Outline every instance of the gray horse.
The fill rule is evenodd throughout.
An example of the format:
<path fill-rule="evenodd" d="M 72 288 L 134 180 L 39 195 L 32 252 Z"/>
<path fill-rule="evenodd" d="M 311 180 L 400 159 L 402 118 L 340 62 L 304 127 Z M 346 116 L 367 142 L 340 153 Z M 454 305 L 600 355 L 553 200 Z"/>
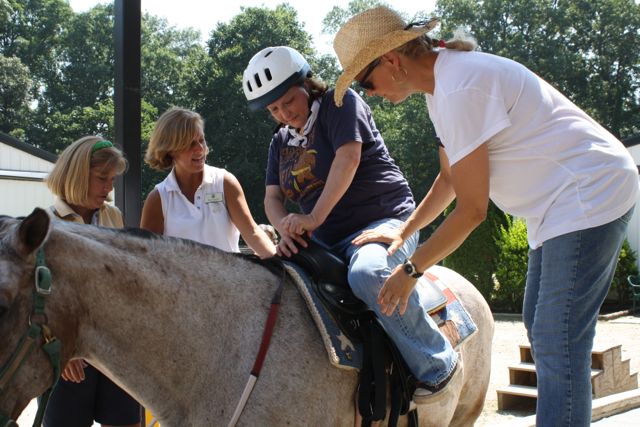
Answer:
<path fill-rule="evenodd" d="M 241 395 L 257 353 L 272 298 L 281 278 L 250 259 L 178 239 L 144 236 L 134 233 L 52 220 L 46 212 L 38 208 L 24 220 L 0 216 L 0 412 L 16 419 L 32 398 L 41 394 L 53 382 L 51 363 L 42 349 L 43 339 L 35 336 L 35 349 L 15 362 L 17 350 L 30 322 L 45 323 L 62 345 L 61 366 L 71 358 L 84 358 L 116 382 L 156 415 L 162 426 L 226 426 Z M 354 401 L 357 373 L 332 367 L 304 303 L 292 283 L 285 283 L 280 313 L 260 378 L 238 423 L 244 426 L 354 426 Z M 450 270 L 435 266 L 432 271 L 458 296 L 478 326 L 478 332 L 464 342 L 459 349 L 465 364 L 464 379 L 448 399 L 419 408 L 421 426 L 472 425 L 481 412 L 489 380 L 493 319 L 486 302 L 469 282 Z M 33 316 L 36 255 L 40 247 L 52 276 L 51 295 L 41 297 L 45 299 L 44 315 Z"/>

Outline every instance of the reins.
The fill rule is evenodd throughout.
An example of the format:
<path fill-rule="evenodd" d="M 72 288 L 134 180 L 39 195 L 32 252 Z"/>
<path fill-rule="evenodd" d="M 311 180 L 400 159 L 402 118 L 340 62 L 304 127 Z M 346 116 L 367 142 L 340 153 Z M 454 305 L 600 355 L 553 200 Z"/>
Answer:
<path fill-rule="evenodd" d="M 233 415 L 227 427 L 235 427 L 246 405 L 252 391 L 259 376 L 270 344 L 270 340 L 273 332 L 278 315 L 286 275 L 286 271 L 283 266 L 281 279 L 280 283 L 272 299 L 270 308 L 259 349 L 252 369 L 249 377 Z"/>
<path fill-rule="evenodd" d="M 45 263 L 44 249 L 40 248 L 36 253 L 36 259 L 33 308 L 28 320 L 28 327 L 8 361 L 0 370 L 0 394 L 5 393 L 7 386 L 32 352 L 37 347 L 39 336 L 43 339 L 41 347 L 47 355 L 52 365 L 53 373 L 53 383 L 43 395 L 34 420 L 34 427 L 41 425 L 47 403 L 53 388 L 61 374 L 60 363 L 61 342 L 52 333 L 47 324 L 48 320 L 45 310 L 46 298 L 50 295 L 52 282 L 51 273 Z M 17 423 L 7 414 L 0 412 L 0 427 L 16 427 Z"/>

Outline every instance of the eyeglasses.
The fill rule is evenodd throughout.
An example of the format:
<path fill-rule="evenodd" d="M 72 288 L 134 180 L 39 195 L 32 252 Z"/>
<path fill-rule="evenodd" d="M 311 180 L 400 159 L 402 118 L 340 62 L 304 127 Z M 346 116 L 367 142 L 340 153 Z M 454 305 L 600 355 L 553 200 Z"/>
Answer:
<path fill-rule="evenodd" d="M 360 88 L 364 90 L 373 90 L 374 88 L 373 84 L 367 80 L 370 75 L 373 71 L 381 62 L 381 58 L 377 58 L 372 62 L 368 65 L 363 76 L 357 83 Z"/>

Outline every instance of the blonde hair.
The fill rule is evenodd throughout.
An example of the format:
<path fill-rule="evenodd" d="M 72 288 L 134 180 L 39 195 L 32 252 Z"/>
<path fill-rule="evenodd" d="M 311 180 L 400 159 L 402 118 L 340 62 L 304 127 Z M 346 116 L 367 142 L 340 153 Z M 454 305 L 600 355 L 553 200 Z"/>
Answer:
<path fill-rule="evenodd" d="M 426 55 L 427 53 L 432 52 L 435 47 L 442 47 L 453 50 L 464 51 L 474 51 L 477 47 L 477 41 L 461 27 L 460 27 L 455 30 L 452 38 L 445 41 L 433 39 L 425 35 L 412 40 L 397 48 L 394 50 L 410 58 L 415 58 Z"/>
<path fill-rule="evenodd" d="M 176 107 L 172 107 L 161 115 L 154 127 L 144 159 L 147 164 L 154 169 L 159 170 L 163 170 L 172 167 L 173 163 L 172 153 L 184 151 L 190 147 L 192 142 L 197 136 L 199 132 L 204 132 L 204 122 L 201 116 L 196 112 L 182 108 Z M 206 153 L 209 151 L 207 146 Z"/>
<path fill-rule="evenodd" d="M 67 203 L 84 207 L 88 200 L 90 173 L 92 168 L 99 167 L 109 170 L 113 169 L 117 175 L 123 174 L 129 165 L 121 151 L 114 146 L 109 146 L 92 151 L 98 142 L 104 141 L 104 138 L 96 136 L 86 136 L 77 140 L 70 145 L 61 153 L 52 170 L 45 180 L 48 187 L 52 193 Z"/>

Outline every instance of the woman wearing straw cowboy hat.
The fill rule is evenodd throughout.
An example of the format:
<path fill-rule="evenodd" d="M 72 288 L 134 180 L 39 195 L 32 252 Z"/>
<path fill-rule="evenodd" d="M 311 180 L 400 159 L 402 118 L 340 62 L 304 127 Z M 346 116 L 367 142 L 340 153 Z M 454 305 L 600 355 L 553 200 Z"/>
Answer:
<path fill-rule="evenodd" d="M 282 237 L 278 250 L 281 255 L 290 256 L 299 246 L 306 246 L 303 234 L 313 234 L 314 239 L 349 261 L 348 280 L 355 294 L 380 315 L 376 300 L 379 290 L 393 269 L 412 254 L 417 244 L 417 233 L 407 237 L 394 255 L 387 255 L 386 245 L 376 243 L 356 246 L 351 241 L 365 229 L 391 230 L 404 222 L 415 208 L 413 197 L 405 178 L 390 156 L 365 102 L 352 90 L 345 91 L 343 108 L 337 108 L 333 101 L 333 91 L 320 81 L 313 78 L 307 61 L 294 49 L 282 46 L 266 48 L 254 55 L 243 74 L 243 87 L 251 110 L 266 108 L 280 125 L 271 141 L 267 168 L 265 208 L 268 217 Z M 446 396 L 445 387 L 463 369 L 456 369 L 458 356 L 421 305 L 417 295 L 410 299 L 405 316 L 380 316 L 386 331 L 399 349 L 417 380 L 423 383 L 414 394 L 415 403 L 432 402 Z M 287 199 L 297 203 L 303 214 L 289 214 L 285 206 Z"/>
<path fill-rule="evenodd" d="M 382 6 L 356 15 L 337 32 L 334 47 L 344 70 L 338 81 L 334 99 L 339 106 L 348 87 L 354 79 L 371 95 L 379 95 L 397 104 L 413 93 L 423 93 L 439 140 L 441 170 L 424 200 L 393 237 L 381 236 L 374 230 L 365 232 L 354 241 L 360 245 L 375 241 L 388 242 L 390 254 L 409 236 L 435 219 L 454 198 L 458 201 L 454 210 L 410 259 L 421 272 L 453 252 L 485 217 L 489 198 L 508 213 L 527 219 L 530 250 L 523 316 L 536 362 L 538 395 L 537 404 L 537 426 L 589 426 L 591 415 L 590 357 L 598 312 L 612 279 L 618 255 L 638 192 L 638 171 L 630 155 L 619 141 L 546 82 L 520 64 L 497 56 L 473 51 L 476 42 L 460 33 L 447 42 L 434 40 L 425 35 L 435 21 L 406 25 L 397 13 Z M 396 268 L 377 297 L 383 313 L 391 315 L 397 306 L 403 313 L 416 281 Z"/>

